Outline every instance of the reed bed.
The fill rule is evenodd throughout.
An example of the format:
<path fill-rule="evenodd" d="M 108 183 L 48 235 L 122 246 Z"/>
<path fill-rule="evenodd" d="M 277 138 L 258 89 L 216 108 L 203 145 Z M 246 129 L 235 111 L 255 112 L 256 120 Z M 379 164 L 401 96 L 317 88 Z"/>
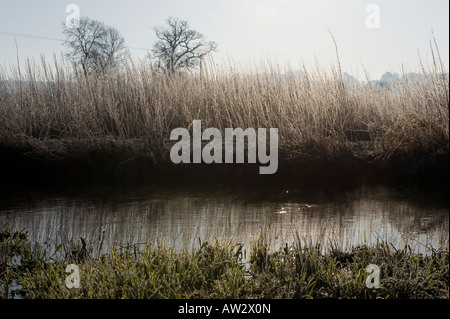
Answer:
<path fill-rule="evenodd" d="M 268 298 L 302 299 L 309 298 L 340 298 L 363 299 L 367 298 L 408 299 L 449 298 L 449 251 L 448 242 L 437 249 L 430 247 L 430 254 L 426 255 L 415 252 L 407 244 L 400 250 L 383 241 L 371 246 L 363 244 L 345 250 L 329 242 L 325 250 L 321 247 L 299 239 L 289 245 L 275 249 L 269 246 L 263 235 L 253 240 L 248 259 L 242 245 L 231 240 L 199 240 L 198 249 L 176 251 L 164 244 L 152 245 L 129 245 L 115 248 L 106 254 L 97 254 L 84 243 L 74 246 L 69 243 L 62 243 L 57 246 L 62 253 L 56 258 L 55 252 L 46 252 L 42 245 L 31 246 L 24 231 L 13 231 L 3 230 L 1 242 L 6 249 L 1 257 L 0 282 L 0 298 L 17 296 L 34 299 L 59 299 L 63 298 L 102 299 L 139 299 L 154 298 L 158 299 L 235 298 L 247 299 Z M 80 287 L 68 289 L 64 281 L 69 274 L 64 271 L 69 264 L 78 265 L 80 272 Z M 380 287 L 376 289 L 366 287 L 367 272 L 366 267 L 370 264 L 376 264 L 380 269 Z M 21 256 L 20 261 L 12 262 L 13 256 Z"/>
<path fill-rule="evenodd" d="M 200 71 L 192 74 L 183 73 L 166 78 L 154 70 L 149 60 L 130 60 L 121 68 L 107 70 L 103 73 L 79 76 L 68 62 L 55 57 L 50 65 L 42 56 L 41 62 L 27 60 L 26 67 L 0 71 L 0 151 L 11 159 L 8 163 L 15 163 L 15 153 L 25 158 L 24 163 L 36 161 L 66 163 L 70 160 L 84 159 L 83 166 L 96 161 L 112 166 L 116 170 L 140 158 L 144 158 L 153 164 L 170 166 L 170 132 L 177 127 L 191 128 L 193 120 L 201 119 L 203 128 L 215 127 L 223 131 L 228 127 L 278 128 L 280 161 L 293 162 L 305 159 L 319 159 L 387 163 L 392 159 L 442 155 L 448 156 L 449 126 L 449 84 L 437 47 L 432 47 L 433 61 L 429 66 L 422 65 L 422 75 L 415 80 L 405 77 L 391 87 L 385 88 L 374 85 L 370 81 L 356 84 L 346 83 L 339 65 L 326 69 L 309 70 L 303 65 L 300 73 L 270 62 L 262 62 L 258 67 L 218 66 L 212 61 L 204 64 Z"/>

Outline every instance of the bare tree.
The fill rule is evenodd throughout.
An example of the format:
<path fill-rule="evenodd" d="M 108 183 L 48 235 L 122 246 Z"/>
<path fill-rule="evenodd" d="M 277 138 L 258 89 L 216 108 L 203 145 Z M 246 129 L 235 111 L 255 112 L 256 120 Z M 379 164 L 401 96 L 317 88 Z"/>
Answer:
<path fill-rule="evenodd" d="M 69 49 L 66 55 L 76 65 L 81 65 L 85 75 L 91 72 L 103 71 L 107 67 L 116 67 L 121 61 L 125 52 L 124 39 L 120 34 L 118 30 L 113 27 L 107 26 L 102 22 L 85 17 L 81 17 L 78 27 L 68 27 L 64 24 L 63 29 L 63 33 L 67 36 L 64 45 Z"/>
<path fill-rule="evenodd" d="M 217 44 L 212 41 L 206 41 L 204 36 L 200 33 L 194 30 L 190 29 L 188 22 L 175 18 L 168 18 L 166 27 L 156 27 L 155 30 L 156 35 L 159 40 L 154 44 L 152 51 L 156 67 L 164 69 L 167 75 L 170 75 L 181 69 L 191 69 L 197 67 L 204 58 L 209 53 L 216 50 Z"/>

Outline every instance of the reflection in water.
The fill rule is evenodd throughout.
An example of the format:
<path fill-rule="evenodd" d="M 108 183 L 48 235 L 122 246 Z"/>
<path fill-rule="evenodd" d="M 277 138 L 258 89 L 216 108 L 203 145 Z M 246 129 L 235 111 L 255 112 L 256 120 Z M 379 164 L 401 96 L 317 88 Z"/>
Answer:
<path fill-rule="evenodd" d="M 438 245 L 439 240 L 449 240 L 449 224 L 448 203 L 437 206 L 430 203 L 421 205 L 409 200 L 394 198 L 387 189 L 379 188 L 351 192 L 334 196 L 319 194 L 314 195 L 291 191 L 280 194 L 266 194 L 239 192 L 213 191 L 165 191 L 150 189 L 142 189 L 131 194 L 123 194 L 110 197 L 57 197 L 41 199 L 11 199 L 0 201 L 0 227 L 6 225 L 12 228 L 29 230 L 32 241 L 44 241 L 63 242 L 81 237 L 95 243 L 104 231 L 106 252 L 114 242 L 120 244 L 164 241 L 168 246 L 193 248 L 200 238 L 209 239 L 216 237 L 227 239 L 231 237 L 249 247 L 250 239 L 263 232 L 275 247 L 293 242 L 297 233 L 304 240 L 323 243 L 330 241 L 346 247 L 364 242 L 375 242 L 379 239 L 388 241 L 400 247 L 407 239 L 415 249 L 423 250 L 423 245 Z"/>

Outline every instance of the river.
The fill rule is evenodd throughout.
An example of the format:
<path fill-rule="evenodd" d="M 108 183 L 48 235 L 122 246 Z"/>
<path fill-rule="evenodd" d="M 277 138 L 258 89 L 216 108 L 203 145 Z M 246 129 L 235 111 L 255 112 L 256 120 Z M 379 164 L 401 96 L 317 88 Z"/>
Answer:
<path fill-rule="evenodd" d="M 425 246 L 439 246 L 440 241 L 449 239 L 449 215 L 448 194 L 415 190 L 404 191 L 387 187 L 364 187 L 346 190 L 318 190 L 310 191 L 291 189 L 261 190 L 208 188 L 197 189 L 170 187 L 146 186 L 127 189 L 100 189 L 60 193 L 17 192 L 0 197 L 0 226 L 12 229 L 27 229 L 32 242 L 62 243 L 72 240 L 76 242 L 81 237 L 94 245 L 103 236 L 103 249 L 106 253 L 114 245 L 149 242 L 153 243 L 162 242 L 177 249 L 195 247 L 200 239 L 205 240 L 214 238 L 233 239 L 242 243 L 247 250 L 251 242 L 262 232 L 274 248 L 297 240 L 325 244 L 331 242 L 345 248 L 363 243 L 374 243 L 378 240 L 386 240 L 398 248 L 407 242 L 417 250 L 426 252 Z"/>

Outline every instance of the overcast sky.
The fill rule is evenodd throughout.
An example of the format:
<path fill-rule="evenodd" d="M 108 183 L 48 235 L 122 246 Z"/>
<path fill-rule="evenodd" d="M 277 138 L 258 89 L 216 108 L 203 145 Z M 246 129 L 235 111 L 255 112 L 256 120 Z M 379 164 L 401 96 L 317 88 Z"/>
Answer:
<path fill-rule="evenodd" d="M 4 35 L 3 31 L 59 39 L 63 38 L 61 23 L 67 18 L 66 6 L 72 3 L 79 6 L 81 14 L 104 22 L 117 28 L 124 37 L 127 46 L 135 48 L 150 48 L 155 41 L 153 27 L 163 25 L 169 16 L 187 20 L 192 28 L 202 33 L 209 39 L 219 43 L 218 62 L 224 55 L 239 63 L 270 57 L 279 60 L 281 65 L 289 61 L 295 70 L 302 60 L 312 67 L 317 59 L 320 65 L 327 66 L 335 62 L 335 50 L 328 28 L 333 33 L 338 45 L 343 69 L 359 78 L 363 76 L 362 66 L 367 69 L 373 79 L 377 79 L 386 71 L 400 72 L 402 64 L 412 71 L 418 70 L 418 51 L 425 60 L 430 56 L 431 29 L 433 30 L 447 69 L 449 57 L 449 0 L 380 0 L 376 1 L 352 0 L 193 0 L 186 1 L 176 0 L 155 1 L 151 0 L 68 0 L 10 1 L 0 0 L 0 63 L 5 66 L 16 63 L 17 56 L 15 39 L 18 45 L 20 61 L 33 56 L 38 61 L 41 53 L 49 57 L 54 53 L 59 54 L 64 49 L 58 41 Z M 367 6 L 372 3 L 379 6 L 379 28 L 368 28 L 366 22 L 368 16 L 373 17 L 374 11 L 366 12 Z M 130 49 L 133 55 L 144 56 L 145 50 Z"/>

